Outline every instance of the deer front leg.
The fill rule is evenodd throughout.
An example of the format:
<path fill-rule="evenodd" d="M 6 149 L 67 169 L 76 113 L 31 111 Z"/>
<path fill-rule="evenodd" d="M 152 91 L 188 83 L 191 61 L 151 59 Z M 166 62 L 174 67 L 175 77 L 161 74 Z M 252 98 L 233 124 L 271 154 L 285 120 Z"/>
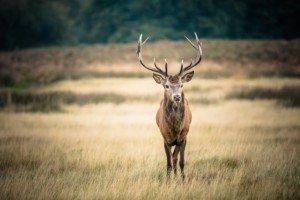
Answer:
<path fill-rule="evenodd" d="M 184 161 L 185 163 L 184 158 L 186 144 L 186 140 L 184 140 L 180 146 L 180 159 L 179 163 L 181 171 L 181 175 L 183 180 L 185 179 L 184 166 Z"/>
<path fill-rule="evenodd" d="M 171 158 L 172 154 L 171 152 L 171 148 L 165 141 L 164 146 L 165 150 L 167 159 L 167 178 L 170 178 L 170 173 L 172 169 Z"/>
<path fill-rule="evenodd" d="M 177 167 L 178 155 L 180 150 L 180 146 L 178 146 L 176 145 L 174 150 L 173 153 L 173 164 L 174 174 L 176 177 L 177 173 Z"/>

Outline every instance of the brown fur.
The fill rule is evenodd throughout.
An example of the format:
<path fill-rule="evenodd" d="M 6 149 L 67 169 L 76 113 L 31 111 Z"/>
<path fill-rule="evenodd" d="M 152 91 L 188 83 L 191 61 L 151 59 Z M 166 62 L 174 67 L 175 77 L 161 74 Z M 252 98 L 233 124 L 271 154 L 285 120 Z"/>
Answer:
<path fill-rule="evenodd" d="M 172 168 L 173 163 L 174 174 L 177 175 L 177 167 L 178 155 L 180 152 L 180 163 L 179 163 L 181 170 L 182 179 L 184 180 L 185 176 L 184 171 L 184 154 L 186 143 L 186 139 L 192 119 L 192 115 L 188 105 L 188 101 L 184 98 L 184 94 L 182 91 L 182 101 L 176 103 L 169 99 L 165 92 L 164 99 L 160 102 L 160 107 L 157 112 L 156 118 L 156 122 L 164 139 L 164 145 L 166 153 L 167 159 L 167 175 L 169 179 Z M 171 147 L 175 145 L 175 148 L 172 154 Z"/>
<path fill-rule="evenodd" d="M 183 179 L 185 178 L 184 169 L 184 155 L 186 144 L 186 139 L 189 129 L 192 118 L 191 112 L 188 105 L 188 101 L 186 100 L 183 92 L 182 91 L 183 83 L 188 82 L 191 80 L 195 72 L 193 71 L 187 73 L 182 76 L 176 75 L 172 76 L 164 76 L 157 74 L 153 74 L 153 78 L 157 83 L 162 85 L 165 89 L 164 98 L 161 102 L 160 107 L 157 113 L 156 117 L 156 121 L 162 135 L 164 139 L 164 146 L 166 154 L 167 160 L 167 177 L 170 177 L 170 173 L 172 169 L 172 165 L 173 163 L 174 174 L 177 175 L 177 168 L 178 154 L 180 154 L 180 160 L 179 164 L 181 169 L 181 174 Z M 173 153 L 171 149 L 175 144 L 175 148 Z"/>
<path fill-rule="evenodd" d="M 172 83 L 179 83 L 180 79 L 181 78 L 177 75 L 173 75 L 175 76 L 170 75 L 168 78 L 169 82 Z"/>
<path fill-rule="evenodd" d="M 192 115 L 188 105 L 188 103 L 187 99 L 185 99 L 183 92 L 182 95 L 182 101 L 176 104 L 172 101 L 168 99 L 167 100 L 166 94 L 160 104 L 160 107 L 157 112 L 156 118 L 156 122 L 164 139 L 168 144 L 172 146 L 176 144 L 180 144 L 183 140 L 185 140 L 189 130 L 190 124 L 192 119 Z"/>

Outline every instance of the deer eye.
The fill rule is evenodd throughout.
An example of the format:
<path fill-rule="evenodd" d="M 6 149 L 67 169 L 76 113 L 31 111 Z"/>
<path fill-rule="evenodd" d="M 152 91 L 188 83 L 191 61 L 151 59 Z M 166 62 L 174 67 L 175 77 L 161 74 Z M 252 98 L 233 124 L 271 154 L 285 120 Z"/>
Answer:
<path fill-rule="evenodd" d="M 182 89 L 183 85 L 183 84 L 181 84 L 180 86 Z"/>
<path fill-rule="evenodd" d="M 168 89 L 169 89 L 169 85 L 165 85 L 165 88 Z"/>

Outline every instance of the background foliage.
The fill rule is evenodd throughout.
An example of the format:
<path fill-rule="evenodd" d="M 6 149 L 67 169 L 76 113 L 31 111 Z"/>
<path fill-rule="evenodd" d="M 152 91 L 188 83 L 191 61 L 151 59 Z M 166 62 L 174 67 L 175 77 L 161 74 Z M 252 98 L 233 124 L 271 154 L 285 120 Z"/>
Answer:
<path fill-rule="evenodd" d="M 257 38 L 270 38 L 274 39 L 281 38 L 287 39 L 299 37 L 299 18 L 300 4 L 295 0 L 282 1 L 278 0 L 228 0 L 224 1 L 212 0 L 142 0 L 138 1 L 124 0 L 111 1 L 107 0 L 54 0 L 50 1 L 44 0 L 0 0 L 0 42 L 0 49 L 7 50 L 37 46 L 54 45 L 71 45 L 81 43 L 120 43 L 134 41 L 140 33 L 153 36 L 153 40 L 168 38 L 174 40 L 182 39 L 183 35 L 197 31 L 201 37 L 210 38 L 238 38 L 242 39 Z"/>

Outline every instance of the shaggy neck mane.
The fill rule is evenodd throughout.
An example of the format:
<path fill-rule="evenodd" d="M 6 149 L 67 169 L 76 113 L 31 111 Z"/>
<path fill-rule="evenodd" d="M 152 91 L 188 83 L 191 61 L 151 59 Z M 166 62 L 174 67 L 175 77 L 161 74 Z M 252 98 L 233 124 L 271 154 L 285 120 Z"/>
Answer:
<path fill-rule="evenodd" d="M 167 97 L 166 92 L 164 95 L 164 117 L 166 120 L 166 121 L 171 128 L 172 130 L 172 132 L 177 133 L 180 131 L 180 127 L 184 116 L 184 103 L 185 97 L 184 99 L 184 94 L 182 91 L 182 97 L 181 95 L 182 101 L 176 103 L 172 101 Z"/>

